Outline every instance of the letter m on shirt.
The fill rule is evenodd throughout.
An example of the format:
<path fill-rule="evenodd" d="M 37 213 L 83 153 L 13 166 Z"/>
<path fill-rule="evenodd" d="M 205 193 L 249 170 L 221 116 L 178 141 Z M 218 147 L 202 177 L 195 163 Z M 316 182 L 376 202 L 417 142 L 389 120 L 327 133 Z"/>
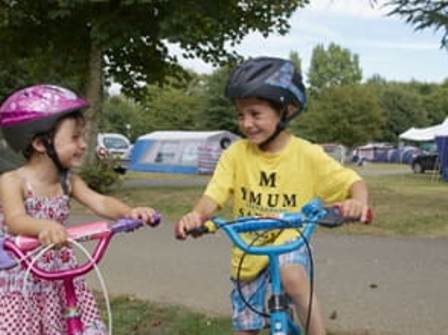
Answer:
<path fill-rule="evenodd" d="M 262 171 L 261 170 L 260 177 L 259 186 L 263 187 L 264 186 L 275 188 L 276 186 L 276 174 L 275 172 L 271 173 L 268 175 L 266 172 Z"/>

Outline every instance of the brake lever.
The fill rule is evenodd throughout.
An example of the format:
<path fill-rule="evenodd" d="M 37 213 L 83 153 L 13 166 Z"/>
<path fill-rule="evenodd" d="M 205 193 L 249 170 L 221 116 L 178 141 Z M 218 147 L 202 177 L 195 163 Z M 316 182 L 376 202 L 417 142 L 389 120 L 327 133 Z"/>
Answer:
<path fill-rule="evenodd" d="M 331 207 L 325 207 L 326 213 L 326 214 L 323 218 L 318 221 L 318 224 L 327 228 L 333 228 L 338 227 L 345 223 L 346 223 L 346 221 L 342 214 L 342 213 L 339 207 L 335 206 Z"/>
<path fill-rule="evenodd" d="M 351 223 L 360 221 L 360 217 L 343 217 L 340 207 L 336 206 L 331 207 L 325 207 L 326 215 L 317 223 L 320 225 L 329 228 L 333 228 L 338 227 L 346 223 Z M 373 212 L 371 208 L 368 209 L 367 218 L 365 224 L 369 224 L 373 218 Z"/>

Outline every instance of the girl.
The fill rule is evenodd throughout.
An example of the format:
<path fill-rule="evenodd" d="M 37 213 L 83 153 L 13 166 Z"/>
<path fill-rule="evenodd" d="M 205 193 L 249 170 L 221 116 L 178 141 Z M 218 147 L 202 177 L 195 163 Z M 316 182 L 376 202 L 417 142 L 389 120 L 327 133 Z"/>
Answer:
<path fill-rule="evenodd" d="M 72 250 L 66 246 L 67 236 L 65 226 L 70 210 L 70 198 L 74 198 L 100 216 L 115 219 L 126 216 L 136 219 L 141 219 L 150 224 L 154 210 L 146 207 L 131 208 L 117 199 L 99 194 L 88 187 L 80 177 L 70 172 L 70 169 L 79 167 L 86 148 L 83 131 L 85 124 L 82 112 L 89 104 L 69 90 L 57 86 L 45 85 L 35 85 L 18 91 L 8 97 L 0 107 L 0 125 L 3 129 L 5 139 L 14 150 L 22 152 L 26 159 L 25 165 L 0 177 L 0 200 L 3 206 L 4 222 L 2 228 L 7 234 L 37 236 L 43 245 L 55 243 L 59 248 L 50 250 L 38 261 L 38 265 L 45 270 L 61 270 L 76 266 L 76 261 Z M 0 334 L 9 335 L 25 334 L 30 335 L 61 335 L 67 333 L 64 318 L 63 284 L 59 282 L 49 282 L 30 276 L 28 282 L 24 283 L 25 270 L 18 266 L 12 269 L 0 271 Z M 85 328 L 84 335 L 104 335 L 106 330 L 98 312 L 94 298 L 83 279 L 78 279 L 75 284 L 81 311 L 81 318 Z M 26 297 L 22 293 L 22 287 L 26 285 Z"/>
<path fill-rule="evenodd" d="M 191 211 L 182 217 L 176 226 L 177 238 L 185 239 L 189 230 L 204 224 L 206 218 L 211 217 L 215 211 L 223 207 L 228 198 L 233 198 L 233 216 L 269 215 L 279 212 L 295 212 L 313 198 L 318 196 L 328 203 L 339 202 L 344 216 L 361 217 L 361 221 L 367 220 L 367 190 L 365 184 L 356 173 L 343 167 L 324 153 L 320 147 L 290 134 L 286 130 L 289 121 L 303 110 L 306 103 L 305 89 L 301 76 L 290 61 L 277 58 L 261 57 L 245 61 L 233 71 L 227 83 L 225 94 L 235 105 L 238 125 L 246 139 L 235 142 L 220 157 L 216 170 L 203 195 Z M 305 327 L 308 314 L 310 287 L 308 283 L 309 260 L 305 248 L 281 256 L 280 262 L 282 281 L 285 291 L 296 305 L 301 323 Z M 244 282 L 242 290 L 251 301 L 256 310 L 264 310 L 266 290 L 268 281 L 267 258 L 249 255 L 242 262 L 241 277 Z M 267 324 L 265 319 L 248 308 L 239 295 L 235 285 L 231 295 L 233 310 L 232 322 L 236 335 L 256 335 Z M 326 333 L 319 305 L 314 296 L 307 335 L 322 335 Z M 288 229 L 279 234 L 266 234 L 257 241 L 261 244 L 279 244 L 297 237 L 297 231 Z M 232 278 L 235 279 L 242 255 L 240 249 L 234 248 L 232 252 Z M 249 232 L 246 236 L 250 244 L 255 238 Z"/>

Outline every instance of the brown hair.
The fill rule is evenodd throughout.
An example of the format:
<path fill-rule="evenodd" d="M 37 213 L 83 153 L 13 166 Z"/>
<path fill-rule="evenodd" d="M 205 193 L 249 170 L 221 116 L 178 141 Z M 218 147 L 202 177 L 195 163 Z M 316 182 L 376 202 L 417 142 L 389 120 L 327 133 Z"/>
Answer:
<path fill-rule="evenodd" d="M 52 142 L 62 121 L 71 118 L 75 120 L 79 126 L 84 126 L 86 122 L 85 118 L 83 114 L 80 110 L 76 110 L 71 113 L 63 115 L 57 122 L 55 126 L 49 131 L 44 133 L 38 134 L 34 136 L 33 140 L 37 138 L 46 139 L 50 140 Z M 27 148 L 22 151 L 22 153 L 26 160 L 30 159 L 34 151 L 34 149 L 31 141 Z"/>

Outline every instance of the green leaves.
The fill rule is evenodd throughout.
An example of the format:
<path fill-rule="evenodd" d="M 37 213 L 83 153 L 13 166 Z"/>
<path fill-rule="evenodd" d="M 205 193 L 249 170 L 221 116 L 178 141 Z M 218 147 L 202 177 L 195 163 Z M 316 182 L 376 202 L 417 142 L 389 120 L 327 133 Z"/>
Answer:
<path fill-rule="evenodd" d="M 335 44 L 331 43 L 326 50 L 323 45 L 316 46 L 313 50 L 310 68 L 308 74 L 308 79 L 311 91 L 318 92 L 322 89 L 340 85 L 349 85 L 359 83 L 362 78 L 362 72 L 359 63 L 359 58 L 357 54 L 352 54 L 349 50 Z"/>
<path fill-rule="evenodd" d="M 433 28 L 435 30 L 441 30 L 443 34 L 440 45 L 448 50 L 448 2 L 443 0 L 434 1 L 422 0 L 390 0 L 386 2 L 386 8 L 391 8 L 389 15 L 401 16 L 406 22 L 414 26 L 416 30 L 420 30 L 429 28 Z"/>
<path fill-rule="evenodd" d="M 310 139 L 319 143 L 334 142 L 341 143 L 350 147 L 368 142 L 374 138 L 381 135 L 383 120 L 383 115 L 377 98 L 372 90 L 366 86 L 356 85 L 333 87 L 322 90 L 318 98 L 311 101 L 308 110 L 299 119 L 299 124 L 296 128 L 300 134 Z"/>

